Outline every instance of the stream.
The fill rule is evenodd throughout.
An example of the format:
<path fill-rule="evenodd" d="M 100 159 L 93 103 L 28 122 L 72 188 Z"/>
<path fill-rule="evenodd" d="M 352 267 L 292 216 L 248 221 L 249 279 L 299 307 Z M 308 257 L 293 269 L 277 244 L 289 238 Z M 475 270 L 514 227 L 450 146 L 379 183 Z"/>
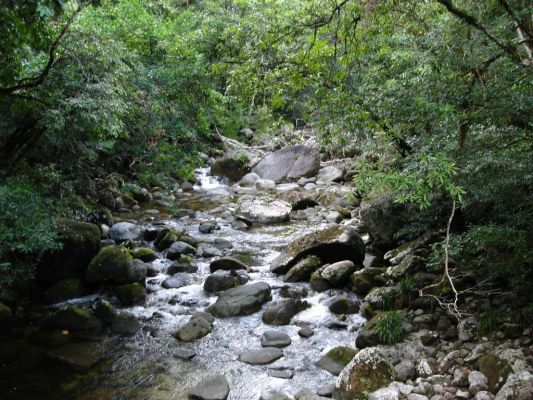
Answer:
<path fill-rule="evenodd" d="M 132 312 L 141 322 L 142 328 L 133 336 L 128 337 L 87 335 L 87 340 L 95 340 L 106 349 L 106 359 L 86 373 L 75 373 L 53 364 L 45 359 L 28 370 L 18 370 L 16 365 L 3 369 L 2 386 L 9 386 L 9 399 L 47 399 L 142 400 L 176 400 L 187 399 L 187 392 L 202 379 L 216 373 L 224 374 L 230 385 L 229 400 L 256 400 L 265 390 L 278 390 L 292 395 L 302 388 L 316 389 L 335 382 L 336 377 L 314 365 L 323 353 L 337 346 L 353 347 L 357 331 L 367 321 L 360 314 L 347 315 L 345 320 L 341 321 L 329 311 L 327 304 L 333 295 L 347 293 L 342 288 L 320 293 L 312 291 L 308 283 L 290 283 L 295 286 L 303 286 L 310 292 L 306 299 L 312 306 L 293 317 L 290 326 L 268 326 L 261 321 L 262 311 L 248 316 L 215 319 L 213 332 L 191 343 L 180 343 L 172 336 L 178 328 L 189 320 L 190 316 L 215 302 L 217 295 L 204 292 L 203 284 L 209 273 L 209 265 L 215 258 L 193 258 L 199 272 L 193 274 L 193 284 L 177 289 L 165 289 L 160 285 L 168 276 L 163 272 L 172 262 L 164 257 L 164 252 L 156 252 L 158 258 L 154 263 L 161 273 L 146 280 L 148 296 L 143 306 L 121 307 L 121 310 Z M 199 169 L 197 184 L 192 192 L 177 194 L 177 208 L 194 210 L 194 215 L 172 219 L 163 213 L 152 215 L 142 210 L 136 213 L 119 216 L 124 220 L 131 220 L 147 227 L 172 227 L 184 230 L 199 241 L 211 243 L 218 239 L 230 241 L 234 248 L 225 250 L 224 254 L 241 260 L 251 267 L 249 274 L 252 282 L 267 282 L 272 288 L 272 300 L 279 300 L 279 289 L 287 284 L 278 276 L 270 273 L 269 264 L 288 243 L 315 229 L 328 226 L 307 221 L 295 221 L 273 225 L 255 225 L 248 231 L 234 230 L 231 225 L 232 212 L 235 208 L 235 197 L 228 186 L 208 175 L 208 169 Z M 291 338 L 293 344 L 283 349 L 284 356 L 272 364 L 261 366 L 248 365 L 236 359 L 242 351 L 261 348 L 260 338 L 264 331 L 272 329 L 287 333 Z M 215 220 L 220 228 L 209 234 L 199 233 L 199 223 Z M 197 355 L 189 361 L 173 356 L 178 348 L 194 349 Z M 293 370 L 293 379 L 284 379 L 271 376 L 273 370 Z M 95 301 L 95 295 L 65 302 L 69 304 L 85 305 Z M 304 326 L 312 328 L 315 334 L 309 338 L 301 338 L 297 331 Z"/>

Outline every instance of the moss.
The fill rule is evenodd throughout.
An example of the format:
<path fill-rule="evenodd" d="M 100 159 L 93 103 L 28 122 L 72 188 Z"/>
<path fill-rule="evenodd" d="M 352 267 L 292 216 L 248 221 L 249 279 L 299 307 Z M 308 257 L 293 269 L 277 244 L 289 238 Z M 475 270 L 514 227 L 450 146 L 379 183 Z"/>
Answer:
<path fill-rule="evenodd" d="M 77 278 L 65 278 L 54 285 L 48 289 L 45 293 L 45 301 L 48 303 L 54 303 L 62 301 L 73 298 L 80 297 L 83 293 L 83 285 L 81 279 Z"/>
<path fill-rule="evenodd" d="M 130 262 L 132 258 L 128 250 L 122 246 L 113 245 L 102 248 L 89 265 L 86 271 L 85 278 L 88 283 L 98 283 L 109 282 L 122 283 L 123 279 L 128 272 Z"/>
<path fill-rule="evenodd" d="M 304 281 L 309 279 L 314 272 L 319 268 L 320 268 L 322 264 L 319 258 L 315 256 L 308 256 L 300 261 L 287 272 L 285 279 L 288 282 Z"/>
<path fill-rule="evenodd" d="M 124 305 L 128 306 L 144 302 L 147 294 L 145 288 L 139 283 L 131 283 L 116 287 L 115 291 L 119 299 Z"/>
<path fill-rule="evenodd" d="M 341 346 L 333 349 L 329 351 L 326 355 L 328 357 L 332 360 L 340 363 L 346 366 L 353 358 L 357 354 L 358 350 L 347 347 Z"/>
<path fill-rule="evenodd" d="M 179 263 L 186 264 L 191 264 L 193 260 L 192 257 L 185 255 L 181 255 L 179 259 L 178 260 Z"/>
<path fill-rule="evenodd" d="M 136 248 L 131 251 L 131 254 L 133 258 L 139 259 L 145 262 L 149 262 L 154 260 L 157 258 L 156 257 L 152 249 L 146 247 L 142 247 L 140 248 Z"/>
<path fill-rule="evenodd" d="M 286 250 L 289 256 L 294 257 L 296 256 L 306 249 L 319 243 L 326 243 L 331 241 L 339 237 L 343 232 L 343 228 L 338 226 L 334 226 L 314 233 L 306 235 L 294 241 L 288 246 Z"/>
<path fill-rule="evenodd" d="M 488 382 L 491 392 L 497 392 L 505 382 L 508 376 L 512 371 L 511 367 L 508 361 L 502 359 L 492 352 L 483 356 L 478 360 L 477 365 L 478 369 L 487 377 Z"/>
<path fill-rule="evenodd" d="M 160 231 L 157 236 L 154 243 L 155 247 L 160 251 L 168 249 L 174 242 L 178 241 L 182 241 L 194 247 L 198 244 L 196 240 L 183 231 L 167 228 Z"/>
<path fill-rule="evenodd" d="M 102 324 L 100 320 L 92 315 L 89 311 L 75 306 L 68 306 L 53 314 L 50 321 L 60 328 L 72 330 L 91 330 L 100 328 Z"/>

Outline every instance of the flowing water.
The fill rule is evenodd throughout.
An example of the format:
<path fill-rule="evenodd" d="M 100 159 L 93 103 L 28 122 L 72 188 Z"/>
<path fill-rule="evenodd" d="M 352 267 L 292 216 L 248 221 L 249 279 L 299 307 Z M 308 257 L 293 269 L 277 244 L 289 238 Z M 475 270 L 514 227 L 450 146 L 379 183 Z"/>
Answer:
<path fill-rule="evenodd" d="M 280 390 L 292 395 L 300 388 L 315 389 L 335 381 L 335 376 L 315 366 L 315 362 L 328 350 L 340 345 L 353 347 L 357 330 L 366 322 L 360 314 L 350 315 L 342 324 L 328 311 L 327 303 L 333 294 L 341 294 L 343 290 L 334 290 L 324 293 L 314 292 L 307 283 L 290 284 L 304 286 L 309 290 L 308 301 L 311 307 L 292 318 L 291 325 L 276 327 L 265 325 L 261 319 L 261 311 L 249 316 L 216 319 L 213 332 L 203 338 L 191 343 L 181 344 L 172 336 L 179 326 L 187 322 L 191 315 L 214 302 L 217 297 L 203 291 L 203 283 L 208 275 L 211 258 L 199 258 L 194 260 L 200 269 L 193 276 L 194 284 L 178 289 L 163 289 L 160 283 L 169 276 L 161 272 L 158 276 L 147 279 L 148 298 L 145 305 L 123 309 L 136 315 L 142 321 L 142 328 L 135 336 L 124 338 L 113 336 L 87 338 L 99 341 L 106 350 L 107 360 L 100 363 L 88 373 L 69 373 L 44 361 L 27 371 L 21 370 L 8 384 L 11 398 L 31 399 L 37 389 L 39 399 L 72 398 L 76 399 L 113 400 L 126 399 L 174 400 L 187 399 L 187 391 L 204 377 L 217 373 L 225 374 L 231 388 L 229 400 L 256 400 L 264 390 Z M 173 227 L 185 230 L 192 236 L 203 242 L 213 242 L 217 238 L 229 240 L 234 245 L 226 254 L 244 260 L 251 268 L 251 281 L 265 281 L 272 287 L 273 301 L 279 298 L 278 289 L 286 284 L 269 270 L 270 261 L 291 241 L 322 226 L 305 221 L 300 221 L 268 226 L 256 226 L 245 232 L 232 229 L 230 216 L 235 199 L 227 186 L 207 175 L 207 170 L 198 170 L 198 183 L 191 194 L 179 195 L 177 207 L 196 210 L 194 215 L 175 219 L 164 216 L 150 216 L 143 212 L 126 216 L 142 224 Z M 285 332 L 292 338 L 292 344 L 283 349 L 284 357 L 267 366 L 252 366 L 236 360 L 242 351 L 261 347 L 260 338 L 263 332 L 269 328 Z M 220 228 L 211 234 L 201 234 L 197 228 L 202 221 L 217 221 Z M 190 361 L 182 360 L 172 355 L 180 347 L 194 349 L 197 355 Z M 288 368 L 294 372 L 294 377 L 288 380 L 269 376 L 270 371 Z M 301 326 L 310 326 L 316 333 L 309 339 L 301 338 L 297 333 Z M 161 256 L 155 263 L 163 272 L 171 262 Z M 94 301 L 94 295 L 69 302 L 82 304 Z"/>

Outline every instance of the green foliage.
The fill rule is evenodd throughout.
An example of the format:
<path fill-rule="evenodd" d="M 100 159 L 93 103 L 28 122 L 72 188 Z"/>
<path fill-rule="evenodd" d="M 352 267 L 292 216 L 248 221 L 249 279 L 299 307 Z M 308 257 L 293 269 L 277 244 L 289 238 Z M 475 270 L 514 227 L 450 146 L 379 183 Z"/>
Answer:
<path fill-rule="evenodd" d="M 380 340 L 387 344 L 394 344 L 399 342 L 403 339 L 404 335 L 403 325 L 405 321 L 405 317 L 403 313 L 398 311 L 390 311 L 380 315 L 379 319 L 377 322 L 376 329 Z"/>
<path fill-rule="evenodd" d="M 249 163 L 249 159 L 246 153 L 242 152 L 243 153 L 239 153 L 235 158 L 235 161 L 243 168 L 247 167 Z"/>
<path fill-rule="evenodd" d="M 0 185 L 0 207 L 2 211 L 0 218 L 0 284 L 12 285 L 32 278 L 35 267 L 41 255 L 47 250 L 61 248 L 54 225 L 49 205 L 31 184 L 10 180 Z"/>

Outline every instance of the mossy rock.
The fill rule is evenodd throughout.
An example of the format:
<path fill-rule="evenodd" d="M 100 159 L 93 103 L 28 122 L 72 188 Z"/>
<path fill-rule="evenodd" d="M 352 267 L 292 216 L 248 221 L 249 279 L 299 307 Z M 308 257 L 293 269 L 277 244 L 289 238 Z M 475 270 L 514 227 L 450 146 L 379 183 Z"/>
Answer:
<path fill-rule="evenodd" d="M 174 242 L 181 241 L 186 243 L 194 247 L 198 244 L 197 240 L 193 238 L 183 231 L 180 231 L 175 229 L 165 228 L 159 232 L 155 240 L 154 244 L 157 249 L 161 251 L 168 249 Z"/>
<path fill-rule="evenodd" d="M 320 268 L 322 264 L 321 260 L 315 256 L 309 256 L 301 260 L 288 271 L 285 276 L 284 280 L 287 282 L 292 282 L 305 281 L 309 280 L 313 272 Z"/>
<path fill-rule="evenodd" d="M 77 278 L 65 278 L 58 282 L 48 289 L 46 291 L 44 297 L 45 302 L 50 303 L 55 303 L 82 296 L 83 294 L 83 284 L 81 279 Z"/>
<path fill-rule="evenodd" d="M 497 392 L 506 381 L 508 376 L 512 371 L 510 363 L 506 360 L 499 357 L 493 351 L 481 357 L 477 362 L 477 366 L 480 372 L 482 372 L 487 378 L 490 391 L 494 393 Z"/>
<path fill-rule="evenodd" d="M 113 323 L 117 316 L 117 312 L 114 306 L 110 302 L 106 300 L 100 299 L 92 305 L 92 309 L 96 316 L 109 325 Z"/>
<path fill-rule="evenodd" d="M 6 305 L 2 303 L 0 303 L 0 323 L 4 323 L 8 321 L 12 318 L 12 313 L 11 308 Z"/>
<path fill-rule="evenodd" d="M 131 265 L 130 264 L 132 258 L 128 250 L 122 246 L 113 245 L 102 248 L 89 265 L 86 271 L 85 277 L 85 281 L 90 284 L 95 284 L 109 282 L 118 283 L 118 284 L 128 282 Z"/>
<path fill-rule="evenodd" d="M 367 394 L 376 390 L 382 387 L 388 386 L 393 380 L 394 374 L 391 366 L 378 348 L 374 347 L 370 347 L 359 351 L 341 373 L 337 381 L 342 395 L 348 398 L 353 399 L 365 398 Z"/>
<path fill-rule="evenodd" d="M 365 256 L 365 247 L 364 243 L 358 234 L 353 229 L 340 226 L 335 226 L 314 232 L 308 234 L 294 241 L 282 251 L 280 255 L 273 260 L 270 266 L 271 271 L 275 273 L 286 273 L 288 270 L 302 259 L 308 256 L 313 255 L 319 258 L 323 264 L 328 263 L 334 263 L 340 261 L 349 260 L 353 262 L 357 265 L 361 265 Z"/>
<path fill-rule="evenodd" d="M 334 314 L 354 314 L 359 312 L 361 305 L 357 299 L 349 297 L 345 295 L 341 295 L 332 299 L 328 307 L 330 311 Z"/>
<path fill-rule="evenodd" d="M 326 291 L 332 288 L 329 282 L 321 276 L 321 272 L 327 265 L 320 267 L 317 271 L 313 272 L 310 279 L 310 285 L 315 291 L 322 292 Z"/>
<path fill-rule="evenodd" d="M 147 295 L 146 289 L 139 283 L 136 282 L 122 285 L 115 288 L 115 291 L 121 303 L 127 306 L 144 303 Z"/>
<path fill-rule="evenodd" d="M 350 287 L 357 295 L 364 296 L 368 294 L 373 288 L 382 286 L 386 284 L 387 280 L 385 276 L 381 274 L 370 274 L 364 272 L 365 269 L 356 272 L 350 276 Z M 376 267 L 371 269 L 377 269 Z M 379 269 L 383 270 L 384 273 L 384 269 Z"/>
<path fill-rule="evenodd" d="M 55 325 L 61 328 L 75 331 L 96 330 L 100 329 L 103 325 L 101 320 L 97 318 L 88 311 L 82 308 L 74 306 L 69 306 L 57 311 L 51 316 L 50 321 Z"/>
<path fill-rule="evenodd" d="M 352 348 L 343 346 L 339 346 L 330 350 L 317 361 L 316 365 L 321 368 L 335 375 L 339 375 L 346 365 L 348 365 L 358 351 Z"/>
<path fill-rule="evenodd" d="M 360 349 L 368 347 L 374 346 L 385 343 L 381 338 L 378 332 L 378 323 L 382 317 L 382 316 L 386 315 L 386 312 L 379 312 L 371 318 L 363 328 L 359 332 L 356 341 L 356 346 Z"/>
<path fill-rule="evenodd" d="M 46 252 L 41 259 L 37 267 L 37 278 L 41 281 L 47 283 L 54 283 L 63 278 L 76 277 L 81 278 L 88 264 L 98 251 L 100 247 L 100 242 L 101 236 L 99 228 L 95 225 L 88 223 L 73 220 L 61 219 L 56 224 L 62 248 L 57 250 Z"/>
<path fill-rule="evenodd" d="M 149 262 L 153 261 L 157 258 L 154 252 L 151 248 L 143 247 L 139 247 L 141 248 L 136 248 L 131 251 L 131 254 L 133 258 L 139 259 L 145 262 Z"/>
<path fill-rule="evenodd" d="M 86 371 L 103 359 L 105 352 L 102 346 L 97 343 L 72 343 L 50 350 L 46 355 L 51 359 L 62 363 L 77 371 Z"/>

